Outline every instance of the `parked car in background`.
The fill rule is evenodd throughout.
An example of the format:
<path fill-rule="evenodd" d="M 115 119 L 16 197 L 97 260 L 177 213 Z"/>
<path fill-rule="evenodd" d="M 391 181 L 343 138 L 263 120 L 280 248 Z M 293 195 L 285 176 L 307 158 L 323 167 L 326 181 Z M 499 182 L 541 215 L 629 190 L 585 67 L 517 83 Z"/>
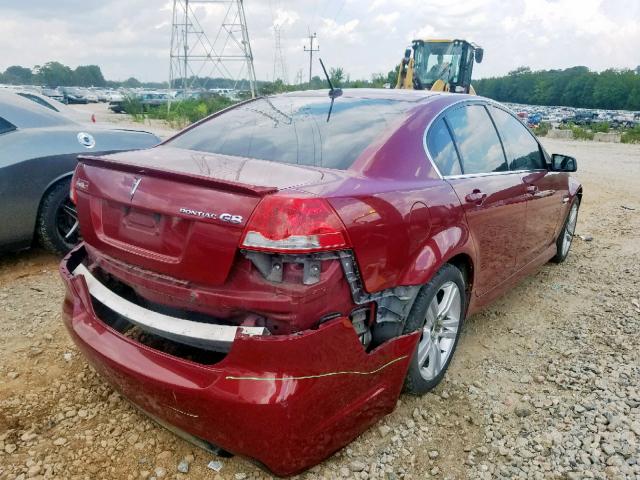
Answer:
<path fill-rule="evenodd" d="M 59 102 L 64 103 L 64 94 L 61 90 L 57 89 L 53 89 L 45 88 L 42 91 L 42 95 L 43 95 Z"/>
<path fill-rule="evenodd" d="M 155 135 L 140 131 L 102 128 L 98 126 L 78 123 L 68 116 L 15 93 L 0 92 L 0 204 L 0 251 L 27 249 L 36 239 L 49 250 L 63 254 L 77 243 L 79 232 L 75 208 L 69 199 L 69 187 L 72 174 L 77 162 L 76 158 L 79 153 L 94 152 L 98 154 L 151 147 L 160 141 Z"/>
<path fill-rule="evenodd" d="M 522 122 L 502 105 L 481 97 L 406 90 L 355 89 L 328 96 L 326 91 L 299 92 L 245 101 L 193 125 L 155 148 L 100 157 L 81 155 L 72 185 L 84 241 L 63 260 L 60 269 L 67 288 L 62 315 L 71 336 L 92 364 L 120 392 L 145 411 L 198 443 L 255 459 L 279 475 L 294 475 L 334 453 L 395 407 L 401 389 L 423 395 L 441 381 L 451 361 L 466 317 L 514 286 L 518 280 L 550 260 L 561 263 L 569 253 L 583 189 L 568 173 L 576 170 L 575 158 L 549 154 Z"/>
<path fill-rule="evenodd" d="M 15 93 L 21 96 L 63 115 L 79 123 L 94 123 L 95 117 L 90 113 L 73 108 L 50 97 L 31 91 L 27 91 L 15 90 Z"/>
<path fill-rule="evenodd" d="M 572 123 L 576 125 L 589 125 L 597 120 L 597 113 L 592 111 L 584 111 L 582 112 L 578 111 L 571 117 L 567 117 L 562 119 L 562 123 L 566 124 L 568 123 Z"/>
<path fill-rule="evenodd" d="M 109 100 L 109 93 L 107 90 L 94 88 L 95 89 L 90 89 L 91 93 L 92 93 L 96 96 L 97 102 L 108 102 Z"/>
<path fill-rule="evenodd" d="M 86 98 L 86 94 L 83 89 L 75 87 L 63 87 L 62 90 L 64 94 L 64 103 L 71 104 L 88 104 L 88 99 Z"/>
<path fill-rule="evenodd" d="M 98 103 L 99 101 L 98 94 L 92 90 L 82 89 L 82 93 L 87 102 L 92 103 Z"/>
<path fill-rule="evenodd" d="M 109 109 L 116 113 L 127 113 L 127 107 L 133 103 L 137 104 L 143 109 L 147 109 L 150 107 L 167 104 L 171 97 L 168 93 L 154 92 L 141 92 L 137 93 L 134 93 L 127 96 L 123 96 L 119 99 L 112 99 L 109 103 Z"/>

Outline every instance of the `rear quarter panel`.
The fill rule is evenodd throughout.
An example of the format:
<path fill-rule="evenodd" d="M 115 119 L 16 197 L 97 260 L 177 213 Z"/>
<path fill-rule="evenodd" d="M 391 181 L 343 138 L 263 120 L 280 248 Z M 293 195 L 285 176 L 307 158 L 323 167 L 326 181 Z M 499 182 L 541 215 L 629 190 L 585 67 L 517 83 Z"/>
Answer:
<path fill-rule="evenodd" d="M 459 202 L 451 187 L 445 181 L 435 180 L 418 184 L 386 183 L 387 191 L 362 192 L 363 188 L 355 188 L 357 194 L 330 199 L 330 201 L 345 224 L 367 292 L 374 292 L 402 285 L 420 285 L 426 283 L 444 262 L 461 252 L 473 258 L 474 250 Z"/>

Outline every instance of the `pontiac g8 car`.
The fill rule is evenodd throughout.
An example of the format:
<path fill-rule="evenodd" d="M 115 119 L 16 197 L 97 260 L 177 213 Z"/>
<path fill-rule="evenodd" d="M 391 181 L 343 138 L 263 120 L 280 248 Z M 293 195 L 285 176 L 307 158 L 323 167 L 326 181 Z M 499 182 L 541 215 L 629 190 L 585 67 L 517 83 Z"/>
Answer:
<path fill-rule="evenodd" d="M 281 476 L 299 472 L 329 456 L 393 409 L 402 388 L 413 394 L 424 394 L 441 380 L 450 362 L 465 319 L 545 262 L 564 260 L 569 252 L 582 193 L 581 185 L 567 173 L 576 169 L 575 158 L 547 154 L 532 133 L 503 106 L 481 97 L 408 91 L 348 90 L 340 98 L 328 98 L 326 91 L 295 93 L 247 101 L 205 119 L 158 146 L 144 151 L 81 159 L 71 185 L 85 241 L 62 261 L 61 273 L 67 287 L 63 318 L 74 340 L 99 373 L 141 409 L 197 443 L 252 458 Z"/>

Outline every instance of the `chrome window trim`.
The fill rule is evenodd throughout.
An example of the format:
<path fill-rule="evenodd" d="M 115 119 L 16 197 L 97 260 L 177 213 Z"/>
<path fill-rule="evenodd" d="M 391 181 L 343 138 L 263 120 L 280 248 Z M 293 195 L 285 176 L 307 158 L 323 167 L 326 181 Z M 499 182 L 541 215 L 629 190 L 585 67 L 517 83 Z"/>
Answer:
<path fill-rule="evenodd" d="M 439 120 L 444 112 L 455 105 L 457 105 L 466 102 L 472 101 L 472 99 L 467 98 L 463 98 L 448 105 L 441 109 L 437 114 L 433 116 L 429 123 L 427 125 L 423 134 L 423 148 L 428 159 L 440 179 L 444 179 L 445 178 L 441 173 L 431 155 L 428 149 L 427 144 L 427 137 L 429 132 L 435 121 Z"/>
<path fill-rule="evenodd" d="M 451 179 L 459 179 L 479 177 L 496 176 L 502 175 L 519 174 L 531 172 L 536 172 L 547 171 L 546 169 L 542 169 L 530 170 L 525 169 L 523 170 L 505 171 L 495 172 L 477 173 L 458 175 L 453 175 L 441 177 L 446 180 Z"/>
<path fill-rule="evenodd" d="M 518 120 L 508 109 L 496 101 L 483 97 L 478 99 L 468 98 L 463 98 L 448 105 L 443 108 L 430 120 L 425 129 L 423 135 L 423 148 L 428 159 L 432 167 L 441 180 L 479 177 L 530 172 L 549 171 L 549 169 L 542 169 L 522 170 L 502 172 L 492 172 L 473 174 L 468 174 L 447 176 L 443 176 L 432 157 L 427 146 L 427 137 L 434 123 L 441 118 L 444 112 L 456 105 L 465 103 L 484 105 L 489 104 L 502 110 L 513 116 Z M 547 152 L 532 132 L 529 132 L 538 144 L 542 151 Z M 502 142 L 499 132 L 497 132 L 499 140 Z M 493 123 L 493 118 L 489 115 Z M 494 125 L 496 132 L 498 130 Z"/>

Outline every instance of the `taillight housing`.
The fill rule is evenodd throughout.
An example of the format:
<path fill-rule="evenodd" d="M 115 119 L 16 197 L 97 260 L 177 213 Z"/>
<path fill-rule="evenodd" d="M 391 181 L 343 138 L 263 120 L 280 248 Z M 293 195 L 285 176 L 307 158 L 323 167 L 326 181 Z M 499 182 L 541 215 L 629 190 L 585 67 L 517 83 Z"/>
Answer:
<path fill-rule="evenodd" d="M 77 205 L 77 192 L 76 187 L 77 173 L 77 169 L 75 169 L 71 180 L 70 189 L 70 198 L 71 202 L 75 205 Z"/>
<path fill-rule="evenodd" d="M 241 245 L 244 249 L 282 253 L 308 253 L 331 250 L 338 250 L 348 248 L 347 234 L 344 226 L 333 209 L 326 200 L 319 198 L 276 195 L 270 195 L 263 198 L 254 211 L 245 229 Z"/>
<path fill-rule="evenodd" d="M 78 172 L 78 168 L 76 168 L 72 177 L 70 187 L 70 198 L 73 204 L 77 205 L 77 192 L 78 188 L 86 191 L 89 186 L 89 182 L 79 177 Z"/>

